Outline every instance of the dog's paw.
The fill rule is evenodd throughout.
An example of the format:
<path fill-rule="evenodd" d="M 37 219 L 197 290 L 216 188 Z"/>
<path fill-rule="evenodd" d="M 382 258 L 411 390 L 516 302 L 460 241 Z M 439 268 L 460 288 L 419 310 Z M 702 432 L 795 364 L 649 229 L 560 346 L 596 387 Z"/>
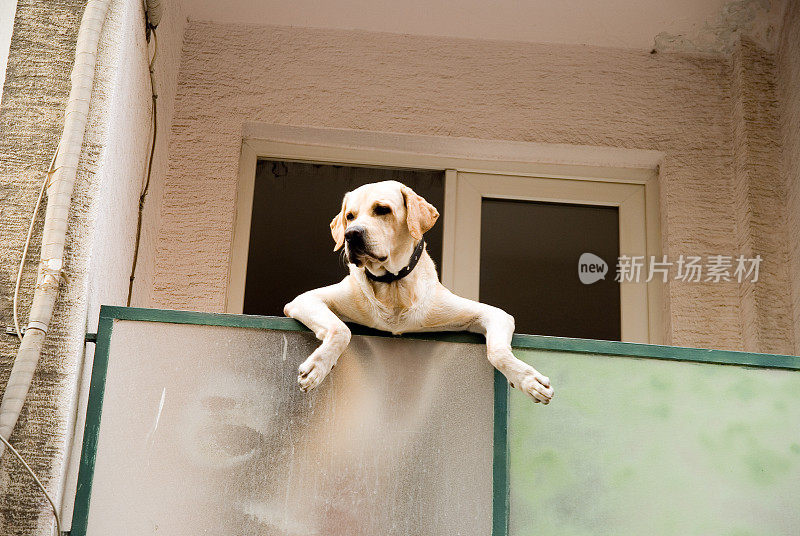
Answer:
<path fill-rule="evenodd" d="M 325 359 L 318 356 L 313 354 L 301 364 L 298 370 L 298 383 L 301 391 L 306 392 L 311 391 L 319 385 L 329 373 L 335 364 L 329 365 Z"/>
<path fill-rule="evenodd" d="M 529 367 L 530 370 L 526 371 L 516 387 L 521 391 L 530 397 L 536 402 L 540 402 L 544 404 L 549 404 L 554 394 L 554 390 L 550 384 L 550 379 L 543 375 L 531 367 Z"/>

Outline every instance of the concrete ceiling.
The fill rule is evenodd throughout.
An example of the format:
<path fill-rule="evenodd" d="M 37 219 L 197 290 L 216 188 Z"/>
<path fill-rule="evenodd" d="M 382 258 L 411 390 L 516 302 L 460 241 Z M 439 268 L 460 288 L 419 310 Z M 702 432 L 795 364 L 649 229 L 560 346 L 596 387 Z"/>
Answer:
<path fill-rule="evenodd" d="M 583 44 L 609 47 L 721 53 L 729 51 L 731 41 L 741 30 L 750 33 L 769 48 L 774 47 L 786 0 L 479 0 L 184 0 L 190 19 L 322 28 L 351 29 L 406 34 L 551 43 Z"/>

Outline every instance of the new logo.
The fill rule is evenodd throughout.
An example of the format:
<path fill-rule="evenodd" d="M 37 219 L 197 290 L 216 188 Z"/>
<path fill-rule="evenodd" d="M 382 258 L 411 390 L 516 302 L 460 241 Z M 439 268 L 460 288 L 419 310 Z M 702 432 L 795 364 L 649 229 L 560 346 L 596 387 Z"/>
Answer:
<path fill-rule="evenodd" d="M 578 262 L 578 273 L 580 281 L 586 285 L 592 284 L 604 278 L 608 272 L 608 265 L 603 259 L 591 253 L 586 252 L 581 255 Z"/>

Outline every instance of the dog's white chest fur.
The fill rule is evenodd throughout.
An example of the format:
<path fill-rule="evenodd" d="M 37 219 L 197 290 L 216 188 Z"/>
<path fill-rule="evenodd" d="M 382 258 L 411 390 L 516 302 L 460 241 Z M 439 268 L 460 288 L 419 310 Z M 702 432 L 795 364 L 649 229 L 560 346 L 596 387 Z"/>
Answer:
<path fill-rule="evenodd" d="M 374 309 L 373 321 L 374 325 L 370 326 L 376 329 L 389 332 L 395 335 L 399 335 L 404 333 L 418 331 L 422 328 L 422 320 L 424 317 L 421 312 L 417 308 L 395 311 L 390 311 L 382 307 Z"/>
<path fill-rule="evenodd" d="M 359 286 L 364 295 L 364 300 L 370 309 L 369 313 L 363 323 L 371 327 L 396 334 L 422 330 L 424 326 L 426 303 L 429 299 L 431 291 L 424 278 L 412 277 L 390 284 L 380 283 L 369 283 L 363 275 L 359 279 Z"/>

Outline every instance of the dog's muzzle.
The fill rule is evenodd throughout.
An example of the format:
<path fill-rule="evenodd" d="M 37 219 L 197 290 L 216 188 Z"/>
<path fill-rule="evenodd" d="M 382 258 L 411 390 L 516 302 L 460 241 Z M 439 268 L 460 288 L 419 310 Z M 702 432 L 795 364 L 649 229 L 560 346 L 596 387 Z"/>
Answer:
<path fill-rule="evenodd" d="M 348 262 L 355 264 L 360 267 L 362 257 L 368 255 L 365 239 L 365 229 L 360 226 L 352 226 L 345 231 L 345 240 L 347 248 L 347 252 Z"/>

